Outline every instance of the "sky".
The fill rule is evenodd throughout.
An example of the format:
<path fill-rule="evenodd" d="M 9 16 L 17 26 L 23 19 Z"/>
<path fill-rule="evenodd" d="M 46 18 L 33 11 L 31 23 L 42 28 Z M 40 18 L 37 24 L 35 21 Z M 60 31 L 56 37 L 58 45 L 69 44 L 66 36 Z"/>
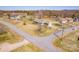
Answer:
<path fill-rule="evenodd" d="M 79 10 L 79 6 L 0 6 L 0 10 Z"/>

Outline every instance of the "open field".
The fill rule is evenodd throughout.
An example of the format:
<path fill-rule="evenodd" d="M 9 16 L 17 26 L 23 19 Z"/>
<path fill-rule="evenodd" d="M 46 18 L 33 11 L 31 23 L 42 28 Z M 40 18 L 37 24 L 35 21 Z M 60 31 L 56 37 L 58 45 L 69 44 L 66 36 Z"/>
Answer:
<path fill-rule="evenodd" d="M 14 43 L 22 40 L 22 38 L 14 32 L 11 30 L 7 28 L 3 28 L 3 30 L 2 28 L 3 32 L 0 32 L 0 43 L 6 42 L 10 43 Z M 6 26 L 5 25 L 5 27 L 6 27 Z"/>
<path fill-rule="evenodd" d="M 16 49 L 11 52 L 40 52 L 44 51 L 39 48 L 35 46 L 31 43 L 30 43 L 26 45 L 23 45 L 23 46 Z"/>
<path fill-rule="evenodd" d="M 79 30 L 72 32 L 62 38 L 56 39 L 53 43 L 56 47 L 60 48 L 65 51 L 73 51 L 74 52 L 79 51 Z"/>

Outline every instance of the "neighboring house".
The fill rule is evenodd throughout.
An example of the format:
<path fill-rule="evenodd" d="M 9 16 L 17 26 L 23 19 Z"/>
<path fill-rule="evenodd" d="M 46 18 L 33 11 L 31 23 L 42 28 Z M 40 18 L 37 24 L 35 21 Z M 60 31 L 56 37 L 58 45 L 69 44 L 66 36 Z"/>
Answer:
<path fill-rule="evenodd" d="M 10 19 L 20 20 L 22 17 L 27 16 L 27 13 L 18 13 L 12 12 L 14 13 L 10 13 Z"/>
<path fill-rule="evenodd" d="M 10 17 L 10 21 L 15 24 L 21 22 L 21 19 L 22 15 L 11 15 Z"/>
<path fill-rule="evenodd" d="M 67 22 L 73 22 L 73 18 L 66 17 L 65 20 L 66 18 Z"/>
<path fill-rule="evenodd" d="M 79 22 L 79 17 L 75 17 L 73 21 L 75 22 Z"/>
<path fill-rule="evenodd" d="M 62 22 L 63 24 L 67 23 L 67 20 L 65 18 L 61 18 L 60 22 L 61 20 L 61 24 Z"/>
<path fill-rule="evenodd" d="M 61 23 L 67 23 L 67 20 L 65 19 L 61 21 L 63 22 Z"/>
<path fill-rule="evenodd" d="M 73 18 L 65 17 L 67 18 L 60 18 L 59 21 L 64 24 L 69 22 L 73 22 Z"/>
<path fill-rule="evenodd" d="M 10 19 L 20 20 L 22 16 L 20 15 L 14 15 L 10 16 Z"/>

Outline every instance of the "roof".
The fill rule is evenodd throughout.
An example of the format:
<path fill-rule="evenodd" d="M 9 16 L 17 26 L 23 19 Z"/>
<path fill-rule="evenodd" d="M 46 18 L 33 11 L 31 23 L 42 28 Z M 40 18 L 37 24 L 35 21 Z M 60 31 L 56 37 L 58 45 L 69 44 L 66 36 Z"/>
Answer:
<path fill-rule="evenodd" d="M 33 21 L 40 23 L 47 23 L 49 22 L 44 19 L 36 19 Z"/>

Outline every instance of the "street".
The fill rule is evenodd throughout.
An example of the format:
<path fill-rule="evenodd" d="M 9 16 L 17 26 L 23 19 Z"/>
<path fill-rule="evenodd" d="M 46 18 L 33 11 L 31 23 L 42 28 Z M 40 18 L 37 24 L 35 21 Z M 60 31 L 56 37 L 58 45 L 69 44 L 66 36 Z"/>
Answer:
<path fill-rule="evenodd" d="M 57 31 L 57 32 L 51 34 L 51 35 L 45 37 L 36 37 L 36 36 L 32 36 L 28 34 L 25 32 L 19 29 L 14 25 L 8 22 L 6 22 L 1 20 L 0 23 L 4 24 L 5 25 L 9 28 L 24 38 L 24 39 L 26 39 L 31 42 L 35 45 L 42 49 L 45 51 L 51 52 L 51 51 L 56 52 L 56 51 L 62 51 L 58 49 L 55 46 L 53 46 L 52 41 L 57 38 L 57 36 L 59 37 L 62 36 L 62 30 L 61 31 Z M 79 29 L 79 26 L 75 26 L 70 28 L 72 28 L 64 29 L 64 32 L 63 33 L 65 34 L 65 33 L 68 33 L 74 31 L 74 30 L 78 30 Z M 56 36 L 56 35 L 58 35 Z M 74 28 L 75 28 L 75 29 Z M 74 29 L 74 30 L 73 29 Z"/>

